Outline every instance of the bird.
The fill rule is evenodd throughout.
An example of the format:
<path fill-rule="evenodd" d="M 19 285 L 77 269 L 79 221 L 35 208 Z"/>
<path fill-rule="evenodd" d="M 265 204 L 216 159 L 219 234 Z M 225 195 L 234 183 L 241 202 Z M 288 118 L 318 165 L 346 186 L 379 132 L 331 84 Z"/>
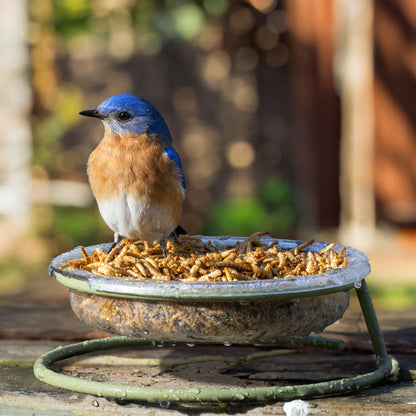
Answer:
<path fill-rule="evenodd" d="M 102 102 L 96 109 L 81 111 L 79 115 L 97 118 L 104 123 L 104 137 L 90 155 L 87 164 L 87 172 L 90 185 L 101 215 L 105 222 L 114 233 L 113 247 L 123 238 L 153 242 L 158 240 L 166 257 L 166 244 L 169 237 L 177 237 L 185 232 L 179 224 L 181 218 L 186 187 L 181 158 L 173 146 L 170 131 L 160 112 L 148 101 L 136 95 L 130 94 L 119 94 L 111 97 Z"/>

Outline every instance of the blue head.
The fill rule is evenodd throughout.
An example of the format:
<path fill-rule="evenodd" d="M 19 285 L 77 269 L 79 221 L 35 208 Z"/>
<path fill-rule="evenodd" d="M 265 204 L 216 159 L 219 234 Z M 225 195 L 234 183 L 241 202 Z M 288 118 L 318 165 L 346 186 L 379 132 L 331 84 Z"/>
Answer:
<path fill-rule="evenodd" d="M 96 110 L 86 110 L 79 113 L 82 115 L 99 118 L 113 131 L 121 135 L 130 132 L 136 135 L 148 134 L 148 136 L 157 135 L 162 144 L 167 146 L 171 144 L 172 140 L 169 130 L 164 120 L 161 115 L 154 106 L 142 98 L 131 94 L 123 94 L 110 97 L 100 104 Z"/>

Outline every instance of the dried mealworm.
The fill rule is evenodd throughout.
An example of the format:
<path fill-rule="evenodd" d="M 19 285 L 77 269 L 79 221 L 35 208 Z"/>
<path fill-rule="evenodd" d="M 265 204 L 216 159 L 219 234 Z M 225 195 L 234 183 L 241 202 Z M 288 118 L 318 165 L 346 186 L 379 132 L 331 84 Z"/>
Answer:
<path fill-rule="evenodd" d="M 321 273 L 332 268 L 344 268 L 348 263 L 343 246 L 338 253 L 333 250 L 334 243 L 329 244 L 319 252 L 305 251 L 306 247 L 311 244 L 313 240 L 301 244 L 289 250 L 283 250 L 278 247 L 277 241 L 269 245 L 263 242 L 258 238 L 265 233 L 256 233 L 244 240 L 239 242 L 233 247 L 228 247 L 222 250 L 217 248 L 210 242 L 204 242 L 197 237 L 183 236 L 176 240 L 169 239 L 167 245 L 167 257 L 163 256 L 159 242 L 134 241 L 124 239 L 107 254 L 103 249 L 98 248 L 88 255 L 85 249 L 81 248 L 82 258 L 70 260 L 60 267 L 71 270 L 82 269 L 107 276 L 129 276 L 139 279 L 149 278 L 159 280 L 214 281 L 248 280 L 259 279 L 275 279 Z"/>

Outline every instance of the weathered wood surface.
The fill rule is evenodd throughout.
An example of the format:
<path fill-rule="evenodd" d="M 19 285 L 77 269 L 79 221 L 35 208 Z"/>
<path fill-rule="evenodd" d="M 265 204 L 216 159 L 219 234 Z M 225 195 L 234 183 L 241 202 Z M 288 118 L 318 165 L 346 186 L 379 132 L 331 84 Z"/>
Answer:
<path fill-rule="evenodd" d="M 310 351 L 255 360 L 235 360 L 255 352 L 269 351 L 275 347 L 236 346 L 154 347 L 118 350 L 67 361 L 59 365 L 62 370 L 83 377 L 139 384 L 145 386 L 157 385 L 161 387 L 206 387 L 257 386 L 311 382 L 355 375 L 370 371 L 375 368 L 375 362 L 359 309 L 354 302 L 342 320 L 328 328 L 324 335 L 341 338 L 346 341 L 346 348 L 344 352 Z M 99 415 L 172 415 L 187 414 L 284 415 L 283 403 L 209 405 L 126 402 L 105 399 L 52 387 L 37 380 L 33 375 L 32 362 L 41 354 L 59 345 L 80 340 L 102 337 L 108 334 L 94 331 L 76 320 L 64 296 L 54 301 L 39 302 L 28 299 L 0 299 L 0 415 Z M 402 368 L 399 379 L 396 383 L 371 388 L 352 395 L 306 400 L 312 405 L 308 414 L 357 415 L 416 415 L 416 310 L 398 313 L 386 312 L 378 314 L 389 351 L 398 359 Z M 229 357 L 224 361 L 210 361 L 187 365 L 165 366 L 174 360 L 204 355 Z M 151 366 L 143 366 L 143 360 L 153 360 Z M 156 359 L 163 359 L 157 364 Z"/>

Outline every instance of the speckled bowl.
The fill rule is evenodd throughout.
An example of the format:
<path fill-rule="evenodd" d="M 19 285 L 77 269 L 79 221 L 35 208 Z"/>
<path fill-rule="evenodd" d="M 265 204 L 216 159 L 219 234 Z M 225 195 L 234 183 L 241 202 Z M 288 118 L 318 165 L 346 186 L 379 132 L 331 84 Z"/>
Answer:
<path fill-rule="evenodd" d="M 346 246 L 345 254 L 349 262 L 345 268 L 331 270 L 325 273 L 303 277 L 231 282 L 194 282 L 137 280 L 133 278 L 99 276 L 80 270 L 66 271 L 58 268 L 68 260 L 83 257 L 80 249 L 76 248 L 53 259 L 50 266 L 50 271 L 60 283 L 70 288 L 71 307 L 78 318 L 87 324 L 99 329 L 123 335 L 141 337 L 147 339 L 181 342 L 260 342 L 271 342 L 277 338 L 294 335 L 304 337 L 313 332 L 321 332 L 324 328 L 342 317 L 349 304 L 349 290 L 360 285 L 362 280 L 370 273 L 370 265 L 364 253 Z M 220 249 L 246 239 L 238 237 L 221 237 L 197 236 L 205 241 L 210 241 Z M 292 240 L 278 240 L 279 248 L 290 249 L 302 242 Z M 329 243 L 317 242 L 306 248 L 310 251 L 319 251 Z M 100 247 L 107 250 L 111 244 L 86 247 L 88 254 Z M 277 240 L 262 236 L 261 241 L 270 244 Z M 336 245 L 334 249 L 338 252 L 342 246 Z"/>

